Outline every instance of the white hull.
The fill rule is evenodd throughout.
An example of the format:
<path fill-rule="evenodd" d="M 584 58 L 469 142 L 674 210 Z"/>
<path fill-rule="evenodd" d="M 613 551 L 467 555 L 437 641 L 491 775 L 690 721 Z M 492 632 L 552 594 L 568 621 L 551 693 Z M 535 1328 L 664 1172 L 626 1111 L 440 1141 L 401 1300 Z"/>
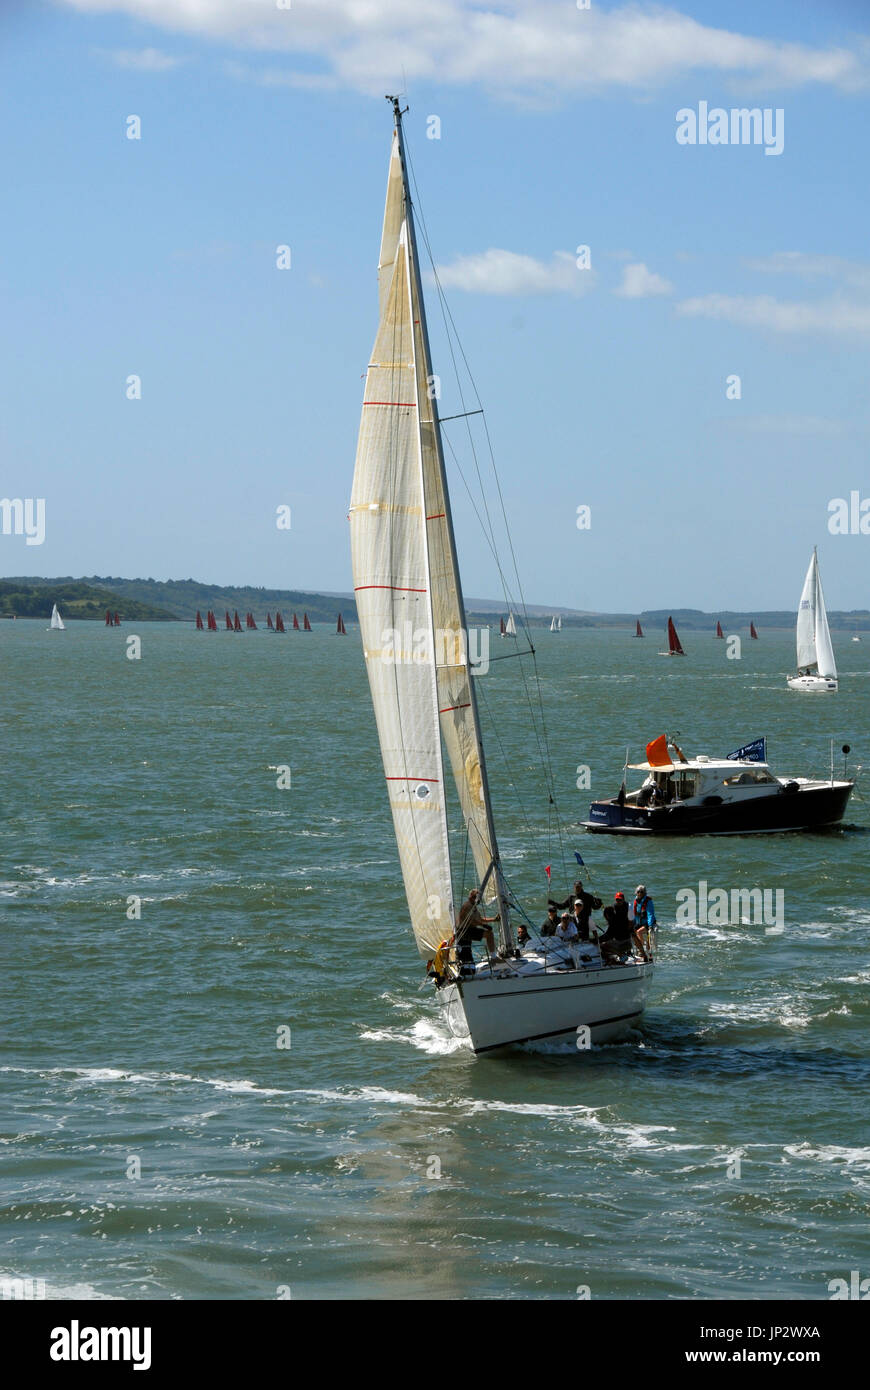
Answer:
<path fill-rule="evenodd" d="M 817 675 L 807 675 L 788 678 L 787 684 L 791 689 L 808 693 L 826 693 L 838 691 L 838 682 L 836 678 L 830 678 Z"/>
<path fill-rule="evenodd" d="M 621 966 L 510 974 L 506 977 L 479 972 L 473 977 L 445 986 L 440 994 L 453 1035 L 468 1038 L 476 1054 L 519 1042 L 576 1034 L 579 1027 L 588 1025 L 592 1044 L 618 1037 L 642 1017 L 654 964 L 637 962 Z"/>

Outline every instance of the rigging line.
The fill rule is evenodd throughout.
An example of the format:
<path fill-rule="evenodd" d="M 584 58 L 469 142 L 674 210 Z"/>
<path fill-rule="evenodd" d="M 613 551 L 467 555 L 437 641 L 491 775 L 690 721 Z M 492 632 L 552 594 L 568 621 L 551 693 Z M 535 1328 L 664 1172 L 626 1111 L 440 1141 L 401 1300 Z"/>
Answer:
<path fill-rule="evenodd" d="M 454 336 L 475 396 L 481 409 L 491 468 L 495 482 L 516 579 L 525 626 L 528 631 L 528 613 L 498 474 L 495 464 L 494 450 L 479 392 L 438 275 L 430 243 L 424 215 L 420 206 L 419 191 L 411 158 L 408 152 L 407 158 L 414 186 L 419 220 L 437 291 L 446 331 L 446 336 L 462 405 L 465 407 L 465 397 L 453 347 Z M 550 752 L 544 719 L 539 677 L 536 660 L 534 664 L 537 700 L 541 710 L 542 730 L 547 751 L 545 757 L 541 748 L 524 671 L 522 667 L 523 683 L 541 756 L 548 773 L 548 793 L 552 799 L 554 789 Z M 491 537 L 491 543 L 504 593 L 507 598 L 509 589 L 495 542 L 495 536 L 470 425 L 465 423 Z"/>

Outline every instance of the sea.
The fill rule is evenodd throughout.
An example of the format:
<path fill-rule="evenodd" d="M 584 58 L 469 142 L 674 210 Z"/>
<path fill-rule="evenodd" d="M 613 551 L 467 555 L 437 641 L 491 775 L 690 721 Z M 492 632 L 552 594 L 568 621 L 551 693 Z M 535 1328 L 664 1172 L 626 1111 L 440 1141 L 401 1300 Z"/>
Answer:
<path fill-rule="evenodd" d="M 548 885 L 566 895 L 581 856 L 591 888 L 606 899 L 645 883 L 659 916 L 658 962 L 646 1015 L 624 1040 L 580 1051 L 571 1037 L 476 1057 L 447 1028 L 410 935 L 358 631 L 199 633 L 188 623 L 102 625 L 21 620 L 0 622 L 4 770 L 0 795 L 0 1281 L 29 1280 L 50 1299 L 829 1299 L 831 1280 L 870 1276 L 870 1004 L 870 633 L 859 644 L 836 632 L 840 693 L 816 697 L 789 692 L 793 633 L 739 631 L 740 646 L 685 629 L 685 659 L 660 657 L 664 633 L 533 628 L 535 655 L 493 661 L 478 682 L 496 821 L 509 883 L 535 923 L 544 919 Z M 584 833 L 589 799 L 616 793 L 624 764 L 664 731 L 690 754 L 722 755 L 762 735 L 777 774 L 853 774 L 858 782 L 841 828 L 823 833 L 638 840 Z M 744 915 L 723 925 L 685 908 L 701 886 L 783 890 L 780 928 Z M 473 887 L 460 838 L 453 852 L 456 894 Z M 554 806 L 540 772 L 551 766 Z"/>

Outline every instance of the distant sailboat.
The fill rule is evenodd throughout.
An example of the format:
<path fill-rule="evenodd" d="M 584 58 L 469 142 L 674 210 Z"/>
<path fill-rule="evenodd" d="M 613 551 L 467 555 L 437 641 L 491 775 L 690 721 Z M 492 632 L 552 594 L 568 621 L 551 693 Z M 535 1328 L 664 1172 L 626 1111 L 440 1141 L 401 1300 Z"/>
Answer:
<path fill-rule="evenodd" d="M 246 616 L 246 625 L 249 630 L 257 630 L 257 626 L 253 614 L 249 612 Z"/>
<path fill-rule="evenodd" d="M 837 672 L 818 567 L 817 552 L 815 546 L 801 595 L 796 627 L 797 676 L 788 678 L 788 685 L 791 689 L 811 693 L 837 692 L 838 688 Z"/>
<path fill-rule="evenodd" d="M 274 626 L 272 618 L 271 613 L 267 613 L 267 629 L 274 631 Z"/>
<path fill-rule="evenodd" d="M 500 634 L 503 637 L 516 637 L 517 633 L 515 618 L 513 612 L 510 612 L 506 623 L 502 618 Z"/>
<path fill-rule="evenodd" d="M 243 631 L 240 619 L 237 610 L 234 610 L 233 631 L 236 632 L 241 632 Z"/>
<path fill-rule="evenodd" d="M 549 631 L 554 632 L 561 632 L 562 621 L 561 616 L 554 616 L 552 618 Z"/>
<path fill-rule="evenodd" d="M 106 610 L 105 617 L 105 625 L 109 626 L 113 626 L 113 621 L 112 616 L 109 610 Z"/>
<path fill-rule="evenodd" d="M 756 629 L 753 620 L 750 623 L 750 639 L 758 640 L 758 633 Z"/>
<path fill-rule="evenodd" d="M 720 621 L 717 621 L 716 628 L 715 637 L 717 638 L 724 639 L 724 633 Z"/>
<path fill-rule="evenodd" d="M 198 609 L 196 612 L 196 619 L 195 621 L 196 629 L 200 631 L 204 630 L 204 626 L 201 614 Z"/>
<path fill-rule="evenodd" d="M 53 605 L 50 622 L 50 630 L 65 630 L 65 626 L 60 615 L 57 604 Z"/>
<path fill-rule="evenodd" d="M 293 620 L 292 624 L 293 630 L 300 631 L 300 627 L 296 613 L 293 613 Z"/>
<path fill-rule="evenodd" d="M 276 611 L 275 631 L 279 633 L 285 633 L 285 627 L 282 615 L 281 615 L 280 611 Z"/>
<path fill-rule="evenodd" d="M 207 620 L 207 626 L 209 631 L 217 631 L 217 624 L 215 615 L 213 611 L 209 610 Z"/>
<path fill-rule="evenodd" d="M 225 624 L 226 630 L 233 630 L 233 623 L 228 611 L 228 609 L 225 613 Z"/>
<path fill-rule="evenodd" d="M 115 611 L 114 616 L 114 626 L 120 626 L 121 622 L 118 611 Z"/>
<path fill-rule="evenodd" d="M 303 613 L 303 630 L 308 632 L 312 631 L 311 625 L 308 618 L 307 613 Z"/>
<path fill-rule="evenodd" d="M 347 635 L 342 613 L 338 613 L 336 635 Z"/>
<path fill-rule="evenodd" d="M 641 624 L 638 619 L 636 622 L 636 629 L 635 638 L 643 638 L 644 634 L 642 630 Z"/>
<path fill-rule="evenodd" d="M 661 655 L 676 656 L 676 655 L 685 656 L 672 617 L 669 615 L 667 628 L 668 650 L 660 652 Z"/>

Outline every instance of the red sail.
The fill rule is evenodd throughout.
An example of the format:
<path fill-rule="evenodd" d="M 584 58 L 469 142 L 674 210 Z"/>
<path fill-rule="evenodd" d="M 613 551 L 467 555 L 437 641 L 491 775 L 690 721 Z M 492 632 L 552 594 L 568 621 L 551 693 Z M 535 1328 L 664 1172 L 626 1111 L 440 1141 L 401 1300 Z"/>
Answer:
<path fill-rule="evenodd" d="M 758 633 L 755 627 L 754 622 L 751 621 L 750 626 L 750 638 L 758 640 Z"/>
<path fill-rule="evenodd" d="M 724 633 L 720 621 L 717 621 L 715 634 L 716 638 L 724 638 Z"/>
<path fill-rule="evenodd" d="M 204 630 L 204 626 L 200 611 L 198 609 L 196 612 L 196 630 Z"/>
<path fill-rule="evenodd" d="M 248 612 L 246 616 L 246 625 L 249 630 L 257 630 L 257 626 L 252 613 Z"/>
<path fill-rule="evenodd" d="M 121 622 L 118 611 L 115 611 L 114 616 L 114 626 L 119 626 Z"/>
<path fill-rule="evenodd" d="M 216 617 L 213 611 L 209 610 L 207 618 L 207 626 L 209 631 L 216 631 L 217 629 Z"/>
<path fill-rule="evenodd" d="M 635 637 L 641 638 L 644 636 L 641 625 L 639 619 L 636 622 L 636 632 Z"/>
<path fill-rule="evenodd" d="M 342 615 L 340 612 L 338 615 L 336 634 L 339 635 L 347 635 Z"/>
<path fill-rule="evenodd" d="M 234 610 L 233 631 L 237 632 L 241 632 L 243 631 L 240 620 L 237 610 Z"/>
<path fill-rule="evenodd" d="M 285 627 L 283 618 L 279 610 L 276 614 L 276 625 L 275 630 L 280 633 L 285 633 Z"/>
<path fill-rule="evenodd" d="M 105 619 L 105 625 L 112 626 L 113 622 L 111 614 L 109 610 L 106 610 Z"/>
<path fill-rule="evenodd" d="M 681 646 L 672 617 L 669 616 L 668 623 L 668 635 L 669 653 L 684 655 L 684 652 Z"/>
<path fill-rule="evenodd" d="M 227 630 L 233 630 L 233 623 L 228 611 L 225 611 L 225 625 Z"/>
<path fill-rule="evenodd" d="M 308 618 L 307 613 L 303 613 L 303 627 L 304 631 L 312 631 L 311 625 Z"/>
<path fill-rule="evenodd" d="M 274 630 L 274 626 L 272 618 L 271 613 L 267 613 L 267 628 L 270 630 Z"/>
<path fill-rule="evenodd" d="M 506 628 L 505 623 L 503 618 L 500 618 L 500 633 L 502 636 L 506 635 Z"/>

